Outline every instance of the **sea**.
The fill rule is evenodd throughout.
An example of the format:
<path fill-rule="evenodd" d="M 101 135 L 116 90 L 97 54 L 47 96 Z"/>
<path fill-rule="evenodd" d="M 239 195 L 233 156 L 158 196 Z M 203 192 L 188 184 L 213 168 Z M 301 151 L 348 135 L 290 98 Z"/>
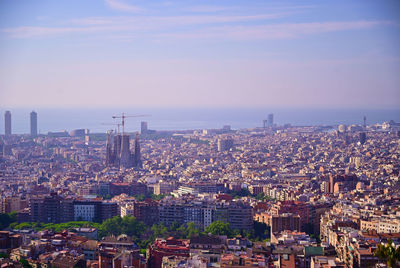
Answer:
<path fill-rule="evenodd" d="M 121 108 L 93 109 L 51 109 L 47 108 L 39 109 L 34 109 L 38 116 L 38 133 L 45 134 L 65 130 L 69 131 L 82 128 L 89 129 L 91 133 L 104 133 L 110 129 L 116 129 L 115 124 L 120 121 L 111 116 L 124 114 L 129 115 L 144 115 L 139 117 L 130 117 L 125 119 L 125 131 L 129 132 L 140 131 L 140 121 L 148 121 L 148 128 L 152 130 L 177 130 L 221 128 L 225 125 L 230 125 L 232 129 L 239 129 L 261 127 L 264 119 L 268 119 L 268 114 L 274 114 L 274 124 L 280 125 L 289 124 L 296 126 L 322 125 L 326 126 L 343 124 L 348 125 L 357 124 L 362 125 L 364 115 L 368 124 L 374 124 L 392 120 L 400 123 L 400 109 L 313 109 L 303 108 L 299 109 L 289 108 L 214 108 L 210 109 L 190 108 L 143 108 L 137 109 Z M 0 134 L 4 134 L 4 114 L 6 110 L 10 110 L 12 115 L 12 132 L 16 134 L 25 134 L 30 132 L 30 113 L 33 109 L 0 109 Z"/>

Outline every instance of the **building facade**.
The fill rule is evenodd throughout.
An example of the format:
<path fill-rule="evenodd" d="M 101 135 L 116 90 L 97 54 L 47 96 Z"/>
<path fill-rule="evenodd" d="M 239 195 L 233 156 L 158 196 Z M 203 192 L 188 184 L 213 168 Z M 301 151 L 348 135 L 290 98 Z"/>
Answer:
<path fill-rule="evenodd" d="M 11 136 L 12 132 L 11 116 L 11 112 L 10 111 L 6 111 L 4 116 L 5 118 L 5 136 Z"/>
<path fill-rule="evenodd" d="M 38 133 L 37 128 L 37 113 L 33 111 L 30 114 L 30 133 L 32 137 L 36 137 Z"/>

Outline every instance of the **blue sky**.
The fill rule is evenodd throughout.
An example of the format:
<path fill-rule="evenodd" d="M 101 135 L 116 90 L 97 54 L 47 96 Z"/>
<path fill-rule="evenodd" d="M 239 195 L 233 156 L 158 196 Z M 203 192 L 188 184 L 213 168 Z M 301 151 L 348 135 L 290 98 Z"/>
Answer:
<path fill-rule="evenodd" d="M 254 1 L 216 0 L 212 1 L 70 0 L 46 1 L 0 0 L 0 108 L 83 107 L 259 107 L 400 108 L 400 1 Z"/>

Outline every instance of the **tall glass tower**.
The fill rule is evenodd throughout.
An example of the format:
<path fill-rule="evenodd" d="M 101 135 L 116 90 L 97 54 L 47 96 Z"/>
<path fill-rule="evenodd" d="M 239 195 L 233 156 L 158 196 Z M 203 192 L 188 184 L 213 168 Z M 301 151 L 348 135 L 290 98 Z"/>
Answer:
<path fill-rule="evenodd" d="M 37 113 L 33 111 L 30 114 L 30 133 L 32 137 L 36 137 L 37 135 Z"/>
<path fill-rule="evenodd" d="M 6 111 L 5 114 L 5 136 L 11 136 L 11 113 L 10 111 Z"/>

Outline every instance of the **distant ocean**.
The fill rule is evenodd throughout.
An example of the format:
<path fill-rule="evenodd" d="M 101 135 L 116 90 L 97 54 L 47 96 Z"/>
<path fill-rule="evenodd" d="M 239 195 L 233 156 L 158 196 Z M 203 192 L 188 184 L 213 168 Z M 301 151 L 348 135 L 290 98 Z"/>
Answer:
<path fill-rule="evenodd" d="M 391 120 L 400 122 L 400 109 L 383 109 L 379 110 L 367 109 L 342 109 L 338 110 L 332 109 L 267 109 L 245 109 L 241 108 L 235 109 L 146 109 L 34 109 L 38 114 L 38 131 L 43 134 L 52 131 L 70 130 L 82 128 L 90 129 L 91 133 L 105 132 L 109 129 L 116 129 L 111 125 L 101 125 L 105 123 L 117 122 L 111 116 L 124 112 L 129 115 L 142 114 L 150 114 L 151 116 L 139 118 L 126 118 L 126 131 L 140 131 L 140 121 L 148 121 L 148 129 L 161 130 L 175 130 L 198 129 L 221 128 L 225 125 L 229 125 L 234 129 L 261 127 L 263 121 L 270 113 L 274 113 L 274 123 L 281 125 L 288 123 L 294 125 L 317 125 L 362 124 L 364 114 L 367 118 L 367 124 L 380 123 Z M 30 129 L 29 123 L 31 110 L 25 109 L 10 109 L 12 116 L 12 132 L 19 134 L 29 133 Z M 0 109 L 0 133 L 4 135 L 4 113 L 6 109 Z"/>

